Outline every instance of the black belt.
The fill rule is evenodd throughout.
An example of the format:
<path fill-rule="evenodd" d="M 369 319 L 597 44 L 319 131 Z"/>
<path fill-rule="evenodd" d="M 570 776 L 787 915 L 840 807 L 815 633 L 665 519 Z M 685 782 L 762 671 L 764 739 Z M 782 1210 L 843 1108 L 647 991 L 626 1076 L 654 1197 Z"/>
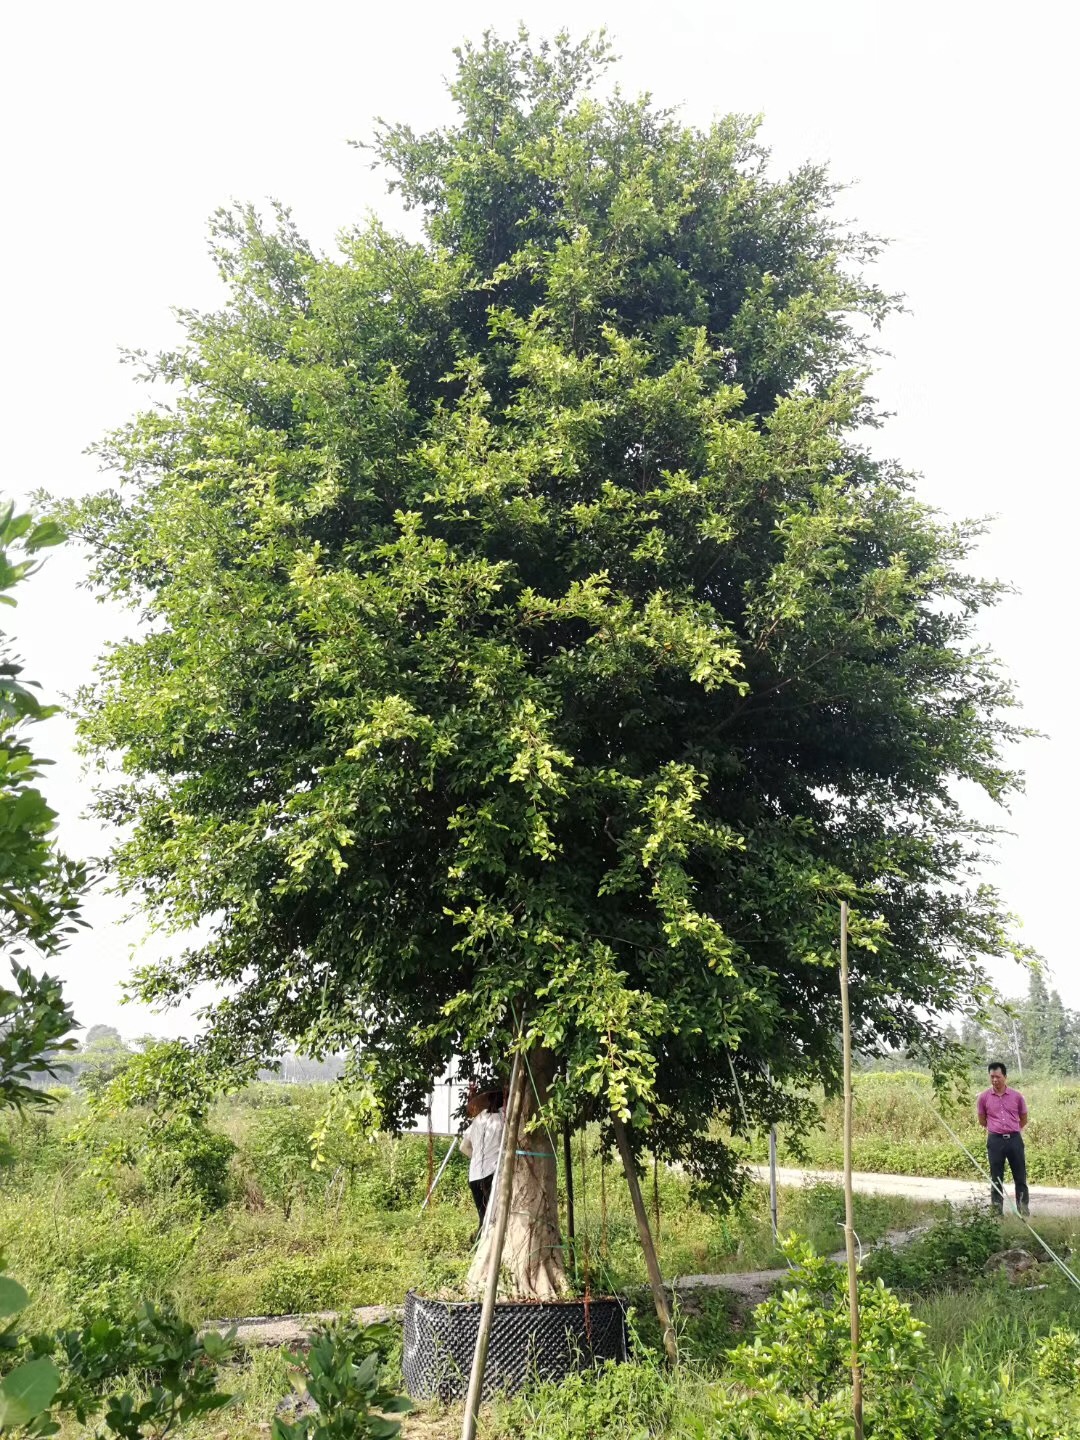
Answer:
<path fill-rule="evenodd" d="M 1022 1132 L 1016 1131 L 1018 1132 L 988 1132 L 993 1136 L 1005 1139 L 1019 1137 Z"/>

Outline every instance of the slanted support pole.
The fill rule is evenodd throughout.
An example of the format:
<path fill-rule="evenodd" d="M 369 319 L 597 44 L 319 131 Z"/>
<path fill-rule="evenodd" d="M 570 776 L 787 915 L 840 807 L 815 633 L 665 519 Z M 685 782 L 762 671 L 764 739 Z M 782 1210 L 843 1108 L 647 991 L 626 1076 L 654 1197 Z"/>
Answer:
<path fill-rule="evenodd" d="M 625 1127 L 620 1119 L 613 1117 L 612 1122 L 616 1142 L 627 1179 L 657 1315 L 662 1331 L 664 1347 L 671 1365 L 679 1363 L 676 1338 L 646 1210 Z"/>
<path fill-rule="evenodd" d="M 840 921 L 840 976 L 843 1040 L 844 1104 L 844 1153 L 845 1231 L 848 1277 L 850 1319 L 852 1395 L 854 1428 L 854 1440 L 864 1440 L 863 1419 L 862 1376 L 859 1352 L 860 1344 L 859 1309 L 853 1204 L 853 1107 L 852 1040 L 848 981 L 848 903 L 842 901 Z"/>
<path fill-rule="evenodd" d="M 475 1349 L 461 1432 L 461 1440 L 475 1440 L 489 1342 L 510 1210 L 519 1127 L 525 1092 L 525 1066 L 520 1052 L 515 1055 L 511 1077 L 506 1119 L 499 1159 L 497 1189 L 494 1199 L 495 1224 Z"/>

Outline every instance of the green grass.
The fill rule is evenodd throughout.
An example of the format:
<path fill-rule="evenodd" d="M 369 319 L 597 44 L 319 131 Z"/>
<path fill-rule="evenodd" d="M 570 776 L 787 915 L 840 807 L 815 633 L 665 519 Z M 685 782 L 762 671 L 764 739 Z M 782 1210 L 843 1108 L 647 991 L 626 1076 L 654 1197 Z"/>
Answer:
<path fill-rule="evenodd" d="M 938 1099 L 927 1076 L 911 1072 L 869 1073 L 855 1077 L 853 1153 L 854 1166 L 859 1171 L 975 1179 L 979 1175 L 938 1118 L 938 1112 L 979 1160 L 985 1157 L 985 1135 L 975 1120 L 975 1095 L 983 1079 L 976 1079 L 966 1093 Z M 1025 1134 L 1030 1183 L 1080 1187 L 1080 1082 L 1036 1080 L 1017 1083 L 1028 1102 L 1031 1120 Z M 821 1100 L 823 1125 L 808 1135 L 802 1148 L 794 1147 L 781 1130 L 779 1150 L 781 1162 L 839 1171 L 843 1162 L 842 1102 L 838 1099 Z M 762 1138 L 749 1147 L 755 1160 L 767 1159 Z"/>
<path fill-rule="evenodd" d="M 427 1181 L 427 1144 L 421 1136 L 358 1143 L 322 1174 L 312 1173 L 304 1152 L 294 1164 L 288 1196 L 261 1177 L 268 1123 L 308 1134 L 321 1101 L 317 1094 L 262 1087 L 218 1109 L 213 1122 L 237 1147 L 230 1166 L 229 1203 L 208 1215 L 181 1193 L 156 1191 L 136 1170 L 113 1173 L 107 1185 L 87 1171 L 87 1154 L 67 1139 L 80 1112 L 72 1101 L 47 1121 L 39 1117 L 8 1126 L 18 1162 L 0 1171 L 0 1231 L 10 1266 L 35 1297 L 34 1323 L 45 1325 L 94 1318 L 145 1299 L 172 1301 L 192 1320 L 399 1304 L 408 1288 L 435 1294 L 458 1287 L 468 1266 L 475 1220 L 463 1159 L 453 1158 L 430 1210 L 419 1213 Z M 727 1212 L 697 1204 L 684 1177 L 662 1168 L 658 1176 L 660 1215 L 658 1247 L 665 1276 L 770 1268 L 784 1264 L 773 1248 L 764 1187 L 752 1185 L 742 1205 Z M 641 1286 L 646 1278 L 629 1197 L 621 1174 L 609 1161 L 605 1167 L 606 1223 L 601 1208 L 601 1163 L 591 1134 L 584 1186 L 576 1166 L 577 1280 L 595 1293 Z M 827 1253 L 841 1247 L 842 1196 L 837 1188 L 821 1185 L 781 1194 L 781 1225 L 798 1231 Z M 864 1243 L 918 1222 L 927 1210 L 907 1200 L 859 1195 L 855 1222 Z M 448 1142 L 438 1140 L 434 1163 L 439 1164 Z"/>
<path fill-rule="evenodd" d="M 261 1086 L 218 1107 L 212 1125 L 233 1142 L 225 1207 L 207 1215 L 181 1191 L 161 1190 L 136 1168 L 111 1173 L 108 1186 L 88 1171 L 86 1152 L 68 1139 L 81 1111 L 72 1098 L 53 1117 L 10 1121 L 6 1129 L 14 1160 L 0 1169 L 0 1239 L 9 1267 L 35 1298 L 26 1326 L 42 1329 L 130 1309 L 139 1299 L 170 1300 L 191 1320 L 399 1303 L 409 1287 L 433 1293 L 457 1287 L 468 1264 L 475 1219 L 462 1160 L 452 1160 L 431 1210 L 418 1214 L 427 1179 L 427 1143 L 422 1136 L 354 1143 L 340 1137 L 326 1173 L 311 1171 L 303 1144 L 323 1101 L 318 1091 Z M 636 1296 L 637 1361 L 628 1366 L 544 1388 L 494 1406 L 485 1426 L 491 1437 L 527 1436 L 545 1440 L 663 1436 L 712 1440 L 712 1412 L 725 1392 L 726 1353 L 753 1324 L 726 1293 L 702 1292 L 680 1297 L 677 1321 L 686 1367 L 674 1378 L 664 1371 L 633 1217 L 622 1176 L 609 1160 L 602 1171 L 607 1223 L 601 1219 L 601 1161 L 590 1133 L 584 1184 L 577 1166 L 578 1280 L 596 1295 L 610 1289 Z M 987 1248 L 1033 1242 L 1019 1223 L 958 1225 L 937 1208 L 894 1197 L 856 1196 L 856 1226 L 864 1245 L 938 1217 L 941 1223 L 894 1262 L 875 1260 L 928 1324 L 929 1362 L 944 1374 L 1006 1375 L 1011 1385 L 1031 1388 L 1033 1348 L 1058 1324 L 1080 1329 L 1080 1296 L 1050 1269 L 1034 1277 L 1046 1290 L 1020 1291 L 982 1273 Z M 726 1211 L 699 1204 L 684 1176 L 662 1168 L 658 1174 L 660 1263 L 666 1276 L 778 1268 L 785 1263 L 773 1247 L 765 1187 L 752 1185 L 740 1205 Z M 238 1399 L 227 1414 L 183 1433 L 191 1440 L 257 1440 L 289 1385 L 288 1367 L 279 1352 L 255 1350 L 230 1369 L 223 1383 Z M 816 1184 L 781 1193 L 781 1228 L 803 1234 L 823 1254 L 842 1248 L 843 1198 L 838 1186 Z M 860 1124 L 881 1120 L 880 1146 L 907 1144 L 916 1111 L 907 1109 L 910 1094 L 891 1077 L 860 1077 Z M 413 1418 L 405 1436 L 433 1440 L 456 1434 L 461 1415 L 434 1410 Z M 1080 1250 L 1080 1222 L 1035 1221 L 1054 1248 Z M 1030 1087 L 1029 1100 L 1050 1110 L 1050 1093 Z M 829 1112 L 822 1140 L 830 1137 L 835 1119 Z M 447 1143 L 436 1141 L 436 1165 Z M 652 1174 L 644 1186 L 652 1207 Z"/>

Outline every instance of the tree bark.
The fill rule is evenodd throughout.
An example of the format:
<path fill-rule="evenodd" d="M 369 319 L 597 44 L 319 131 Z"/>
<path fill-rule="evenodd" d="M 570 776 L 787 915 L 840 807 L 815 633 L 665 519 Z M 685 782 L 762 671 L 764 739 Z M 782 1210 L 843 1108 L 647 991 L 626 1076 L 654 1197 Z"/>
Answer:
<path fill-rule="evenodd" d="M 540 1048 L 528 1052 L 525 1096 L 516 1154 L 511 1159 L 514 1168 L 510 1214 L 503 1253 L 499 1293 L 505 1298 L 545 1300 L 564 1298 L 569 1292 L 562 1238 L 560 1234 L 556 1161 L 552 1135 L 535 1121 L 538 1105 L 545 1102 L 554 1070 L 554 1056 Z M 473 1298 L 482 1294 L 494 1232 L 490 1223 L 484 1230 L 465 1282 L 466 1293 Z"/>

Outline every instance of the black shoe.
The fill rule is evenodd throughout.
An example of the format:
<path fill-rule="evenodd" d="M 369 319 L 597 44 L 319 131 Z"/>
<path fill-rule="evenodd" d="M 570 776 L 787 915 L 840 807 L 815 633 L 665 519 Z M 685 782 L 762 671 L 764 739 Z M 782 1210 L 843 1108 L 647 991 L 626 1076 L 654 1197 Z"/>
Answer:
<path fill-rule="evenodd" d="M 1017 1206 L 1019 1215 L 1024 1218 L 1029 1217 L 1030 1213 L 1029 1205 L 1026 1202 Z"/>

